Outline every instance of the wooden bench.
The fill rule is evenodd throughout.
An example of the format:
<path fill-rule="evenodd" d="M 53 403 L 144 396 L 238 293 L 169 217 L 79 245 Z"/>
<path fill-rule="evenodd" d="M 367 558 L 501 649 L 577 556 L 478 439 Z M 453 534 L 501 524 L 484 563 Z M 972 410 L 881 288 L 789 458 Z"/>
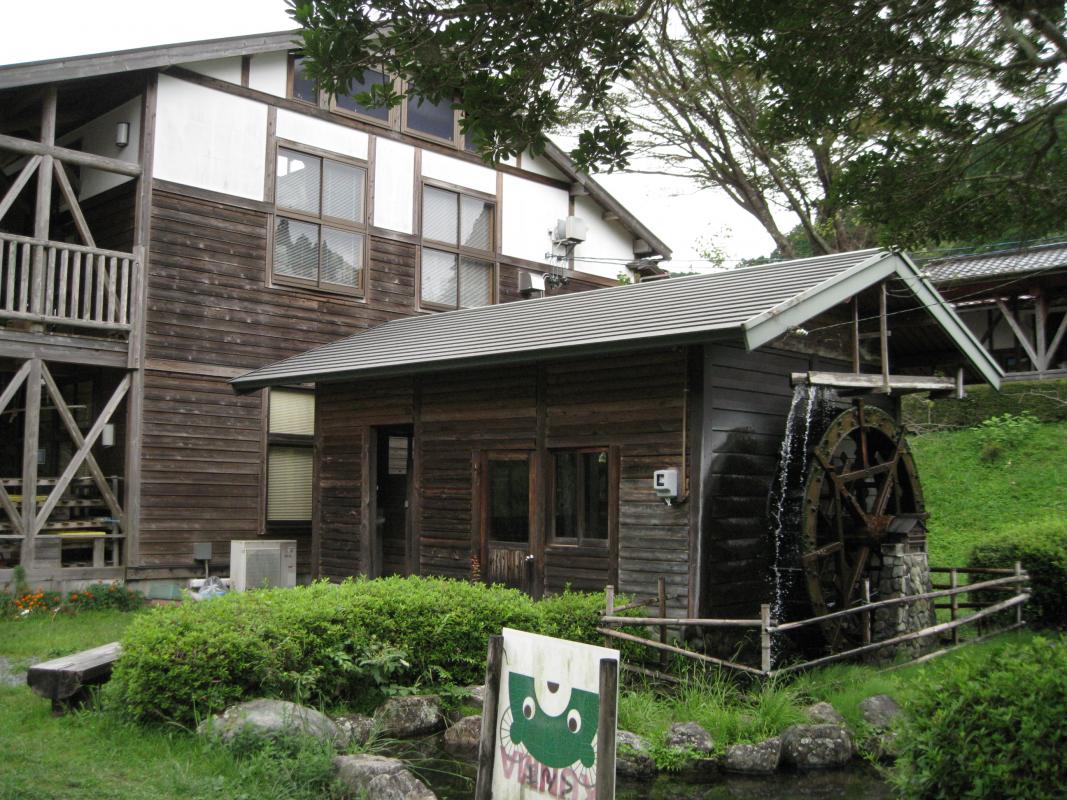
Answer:
<path fill-rule="evenodd" d="M 113 665 L 121 653 L 120 642 L 113 642 L 102 646 L 37 664 L 30 667 L 27 674 L 27 683 L 36 694 L 52 701 L 53 712 L 59 713 L 83 701 L 87 695 L 87 687 L 104 683 L 110 678 Z"/>

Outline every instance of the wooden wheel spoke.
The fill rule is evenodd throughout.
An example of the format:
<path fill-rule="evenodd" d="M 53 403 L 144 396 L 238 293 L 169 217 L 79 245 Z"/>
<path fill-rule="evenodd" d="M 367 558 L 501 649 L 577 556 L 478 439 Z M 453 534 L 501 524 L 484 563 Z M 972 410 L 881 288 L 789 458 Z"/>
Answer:
<path fill-rule="evenodd" d="M 847 502 L 848 507 L 858 522 L 866 525 L 868 521 L 868 515 L 842 481 L 840 476 L 832 467 L 821 453 L 815 452 L 815 458 L 830 479 L 839 497 Z"/>

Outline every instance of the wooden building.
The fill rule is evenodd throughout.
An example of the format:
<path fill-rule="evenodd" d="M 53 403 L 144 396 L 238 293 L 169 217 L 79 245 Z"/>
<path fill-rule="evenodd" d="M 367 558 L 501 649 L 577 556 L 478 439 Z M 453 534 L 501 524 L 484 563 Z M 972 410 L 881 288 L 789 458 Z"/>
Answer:
<path fill-rule="evenodd" d="M 312 551 L 315 574 L 333 579 L 351 575 L 420 574 L 472 577 L 526 587 L 534 593 L 613 586 L 647 596 L 665 576 L 674 611 L 749 617 L 767 597 L 767 572 L 773 544 L 767 509 L 798 384 L 868 395 L 862 459 L 870 472 L 857 497 L 881 532 L 898 531 L 921 551 L 921 495 L 902 498 L 918 508 L 900 509 L 902 489 L 892 488 L 897 511 L 874 508 L 890 473 L 910 483 L 914 471 L 902 437 L 889 434 L 899 395 L 908 391 L 954 391 L 959 371 L 997 385 L 1001 372 L 966 327 L 904 254 L 870 250 L 607 289 L 602 291 L 393 321 L 263 368 L 232 381 L 239 393 L 304 383 L 316 384 L 316 487 Z M 673 496 L 658 496 L 652 480 L 658 470 L 673 470 L 679 482 Z M 936 377 L 923 353 L 948 353 L 939 364 L 951 377 Z"/>
<path fill-rule="evenodd" d="M 255 368 L 387 321 L 461 307 L 507 303 L 532 293 L 546 274 L 550 296 L 615 285 L 617 273 L 669 257 L 670 251 L 655 235 L 555 147 L 490 169 L 468 150 L 452 107 L 412 99 L 396 110 L 362 108 L 352 96 L 327 98 L 303 77 L 291 31 L 0 67 L 0 587 L 20 563 L 34 582 L 106 579 L 179 579 L 204 573 L 193 543 L 213 544 L 212 567 L 226 569 L 230 540 L 262 536 L 298 539 L 300 572 L 310 574 L 313 402 L 304 385 L 235 396 L 226 381 Z M 564 243 L 551 232 L 570 216 L 584 221 L 584 241 Z"/>
<path fill-rule="evenodd" d="M 1060 241 L 937 258 L 924 263 L 924 271 L 946 298 L 955 304 L 959 314 L 1003 368 L 1008 380 L 1067 379 L 1067 242 Z"/>

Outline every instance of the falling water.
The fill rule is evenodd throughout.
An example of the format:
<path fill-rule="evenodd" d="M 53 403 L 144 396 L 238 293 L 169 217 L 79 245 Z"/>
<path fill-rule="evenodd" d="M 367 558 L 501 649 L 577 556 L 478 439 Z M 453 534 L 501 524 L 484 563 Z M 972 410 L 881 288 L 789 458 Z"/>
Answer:
<path fill-rule="evenodd" d="M 803 488 L 809 465 L 810 447 L 814 428 L 816 436 L 835 413 L 835 392 L 826 388 L 811 386 L 796 386 L 794 391 L 779 455 L 778 475 L 772 489 L 770 513 L 774 549 L 772 566 L 773 594 L 771 613 L 774 619 L 783 619 L 794 576 L 798 569 L 798 538 Z"/>

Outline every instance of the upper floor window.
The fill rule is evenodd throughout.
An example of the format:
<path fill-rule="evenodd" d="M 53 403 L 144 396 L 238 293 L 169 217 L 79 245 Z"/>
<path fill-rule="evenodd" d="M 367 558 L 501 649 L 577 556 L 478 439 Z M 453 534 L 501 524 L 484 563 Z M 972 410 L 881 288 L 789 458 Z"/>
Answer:
<path fill-rule="evenodd" d="M 339 112 L 365 118 L 378 124 L 393 127 L 398 112 L 385 106 L 379 107 L 364 106 L 356 98 L 358 94 L 370 92 L 375 85 L 382 85 L 391 84 L 392 80 L 384 73 L 378 70 L 364 70 L 362 80 L 354 80 L 350 82 L 348 94 L 335 97 L 332 101 L 332 109 Z"/>
<path fill-rule="evenodd" d="M 460 114 L 453 109 L 451 100 L 444 100 L 434 103 L 417 96 L 412 96 L 405 99 L 403 111 L 403 130 L 414 134 L 448 141 L 453 143 L 459 140 L 458 122 Z"/>
<path fill-rule="evenodd" d="M 277 158 L 275 201 L 276 208 L 272 276 L 276 282 L 354 293 L 362 292 L 366 242 L 366 217 L 365 206 L 367 171 L 362 165 L 316 156 L 279 147 Z"/>
<path fill-rule="evenodd" d="M 473 307 L 492 303 L 494 298 L 494 203 L 481 197 L 424 184 L 422 196 L 422 231 L 420 299 L 422 305 L 445 308 Z"/>
<path fill-rule="evenodd" d="M 315 82 L 306 75 L 303 68 L 303 58 L 298 56 L 292 59 L 291 80 L 291 93 L 294 99 L 318 105 L 318 91 Z"/>

